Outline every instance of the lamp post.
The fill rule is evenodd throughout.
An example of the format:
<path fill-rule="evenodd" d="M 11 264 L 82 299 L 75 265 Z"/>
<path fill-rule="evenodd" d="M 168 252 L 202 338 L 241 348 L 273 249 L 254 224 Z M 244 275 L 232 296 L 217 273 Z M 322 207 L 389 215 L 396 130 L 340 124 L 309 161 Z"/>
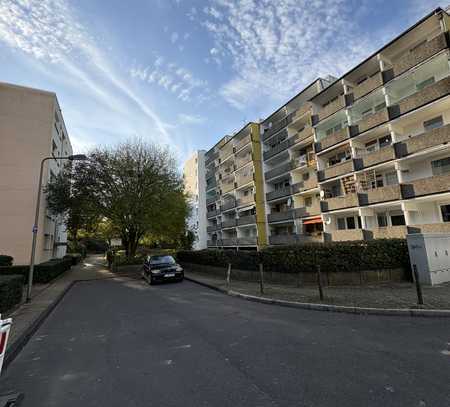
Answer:
<path fill-rule="evenodd" d="M 41 162 L 40 167 L 40 171 L 37 196 L 36 206 L 35 217 L 32 233 L 33 234 L 32 241 L 31 257 L 28 278 L 27 292 L 27 296 L 26 301 L 30 303 L 31 297 L 31 292 L 33 281 L 33 277 L 35 258 L 35 253 L 37 237 L 38 227 L 40 208 L 40 200 L 41 196 L 42 182 L 44 163 L 48 160 L 62 160 L 66 159 L 70 161 L 87 160 L 87 156 L 83 154 L 77 154 L 79 155 L 74 155 L 58 157 L 45 157 Z"/>

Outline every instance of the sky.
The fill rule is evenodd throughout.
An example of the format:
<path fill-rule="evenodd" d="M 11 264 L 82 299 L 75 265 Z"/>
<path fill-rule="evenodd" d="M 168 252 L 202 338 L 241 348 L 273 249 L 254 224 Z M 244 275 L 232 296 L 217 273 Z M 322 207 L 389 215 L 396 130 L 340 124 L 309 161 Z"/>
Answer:
<path fill-rule="evenodd" d="M 209 149 L 223 136 L 239 130 L 245 123 L 267 117 L 317 77 L 329 75 L 340 76 L 438 6 L 446 7 L 446 2 L 430 0 L 126 0 L 0 0 L 0 81 L 56 92 L 75 152 L 86 152 L 97 146 L 112 146 L 126 139 L 137 138 L 169 146 L 181 164 L 197 149 Z"/>

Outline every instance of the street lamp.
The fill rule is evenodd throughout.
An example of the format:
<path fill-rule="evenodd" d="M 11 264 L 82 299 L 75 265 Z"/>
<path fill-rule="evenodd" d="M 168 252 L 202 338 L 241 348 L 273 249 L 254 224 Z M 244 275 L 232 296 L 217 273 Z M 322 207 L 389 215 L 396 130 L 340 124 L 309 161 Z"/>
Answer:
<path fill-rule="evenodd" d="M 31 291 L 32 287 L 35 258 L 36 241 L 37 239 L 38 225 L 40 209 L 40 203 L 42 184 L 43 169 L 45 161 L 54 159 L 55 160 L 62 160 L 66 159 L 70 161 L 77 161 L 86 160 L 89 158 L 83 154 L 76 154 L 78 155 L 73 155 L 58 157 L 47 157 L 42 160 L 40 166 L 40 171 L 38 187 L 36 206 L 35 217 L 32 233 L 33 233 L 32 242 L 31 257 L 28 278 L 27 292 L 27 296 L 26 300 L 28 303 L 31 299 Z"/>

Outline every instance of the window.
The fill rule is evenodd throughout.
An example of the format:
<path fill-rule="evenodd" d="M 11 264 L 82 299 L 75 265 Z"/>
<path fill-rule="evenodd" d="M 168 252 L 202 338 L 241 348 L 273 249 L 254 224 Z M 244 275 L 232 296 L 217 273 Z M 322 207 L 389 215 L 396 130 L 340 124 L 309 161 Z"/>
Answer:
<path fill-rule="evenodd" d="M 338 218 L 337 221 L 337 226 L 338 230 L 345 230 L 346 228 L 345 218 Z"/>
<path fill-rule="evenodd" d="M 405 219 L 403 214 L 399 215 L 391 215 L 391 222 L 392 226 L 406 225 L 405 224 Z"/>
<path fill-rule="evenodd" d="M 355 221 L 354 217 L 347 217 L 346 219 L 347 229 L 356 229 Z"/>
<path fill-rule="evenodd" d="M 378 227 L 387 227 L 388 225 L 387 217 L 386 214 L 382 213 L 377 216 Z"/>
<path fill-rule="evenodd" d="M 304 200 L 306 208 L 307 207 L 311 207 L 312 205 L 312 197 L 306 197 Z"/>
<path fill-rule="evenodd" d="M 443 159 L 437 160 L 431 162 L 432 170 L 433 175 L 442 175 L 450 173 L 450 157 L 448 157 Z"/>
<path fill-rule="evenodd" d="M 376 139 L 365 144 L 366 150 L 369 153 L 374 152 L 378 150 L 378 144 Z"/>
<path fill-rule="evenodd" d="M 382 148 L 391 144 L 391 135 L 387 135 L 385 136 L 378 139 L 378 140 L 380 148 Z"/>
<path fill-rule="evenodd" d="M 392 171 L 394 172 L 386 173 L 385 176 L 386 185 L 397 185 L 398 183 L 397 173 L 396 171 Z"/>
<path fill-rule="evenodd" d="M 421 91 L 422 90 L 428 86 L 433 84 L 435 81 L 434 75 L 433 77 L 427 79 L 417 84 L 416 83 L 416 87 L 417 91 Z"/>
<path fill-rule="evenodd" d="M 441 210 L 443 222 L 450 222 L 450 205 L 442 205 L 441 208 Z"/>
<path fill-rule="evenodd" d="M 423 122 L 424 129 L 425 131 L 429 131 L 433 129 L 438 128 L 443 126 L 443 120 L 442 116 L 439 116 Z"/>

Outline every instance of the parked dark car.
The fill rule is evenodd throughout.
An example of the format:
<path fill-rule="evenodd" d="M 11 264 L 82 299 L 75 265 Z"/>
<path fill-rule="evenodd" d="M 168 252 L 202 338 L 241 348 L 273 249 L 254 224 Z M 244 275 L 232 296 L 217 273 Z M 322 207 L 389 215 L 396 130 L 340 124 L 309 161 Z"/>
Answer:
<path fill-rule="evenodd" d="M 183 269 L 180 265 L 176 263 L 175 259 L 171 256 L 167 255 L 155 255 L 153 256 L 148 256 L 145 261 L 143 266 L 142 275 L 145 280 L 150 284 L 153 284 L 158 282 L 173 281 L 182 281 L 184 277 L 184 273 Z"/>

